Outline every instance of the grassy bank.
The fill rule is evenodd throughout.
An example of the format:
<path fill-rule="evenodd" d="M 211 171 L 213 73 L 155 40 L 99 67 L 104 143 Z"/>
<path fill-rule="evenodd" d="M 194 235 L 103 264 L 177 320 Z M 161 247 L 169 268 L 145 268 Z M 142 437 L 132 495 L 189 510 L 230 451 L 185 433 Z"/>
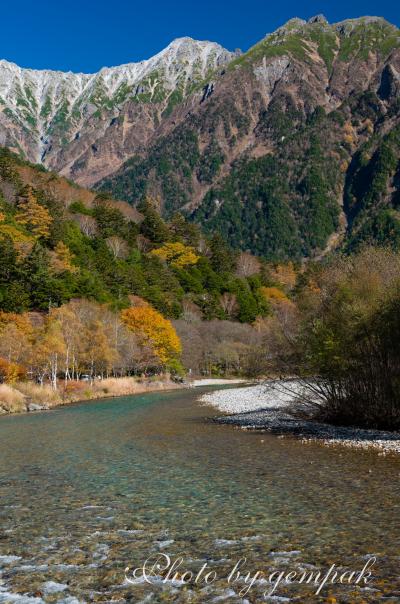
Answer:
<path fill-rule="evenodd" d="M 136 378 L 132 377 L 110 378 L 97 381 L 92 384 L 81 381 L 68 381 L 65 385 L 63 382 L 55 392 L 49 385 L 42 386 L 28 381 L 16 383 L 12 385 L 0 384 L 0 414 L 18 413 L 48 409 L 58 406 L 81 401 L 138 394 L 155 391 L 173 389 L 181 387 L 166 376 L 158 376 L 154 378 Z"/>

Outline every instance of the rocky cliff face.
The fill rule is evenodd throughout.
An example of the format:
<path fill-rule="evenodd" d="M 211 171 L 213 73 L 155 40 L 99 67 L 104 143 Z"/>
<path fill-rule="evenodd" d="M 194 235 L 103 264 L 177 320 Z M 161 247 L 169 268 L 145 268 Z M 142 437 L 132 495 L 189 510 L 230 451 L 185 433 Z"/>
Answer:
<path fill-rule="evenodd" d="M 382 19 L 368 16 L 331 25 L 320 15 L 307 22 L 296 18 L 266 37 L 243 55 L 234 55 L 214 44 L 181 39 L 147 62 L 103 71 L 93 76 L 29 72 L 1 63 L 0 76 L 1 117 L 0 132 L 4 144 L 22 148 L 27 156 L 81 183 L 112 191 L 117 196 L 136 204 L 146 192 L 159 197 L 161 209 L 167 216 L 182 210 L 209 231 L 219 230 L 235 246 L 272 258 L 301 257 L 323 253 L 345 239 L 348 246 L 379 231 L 397 232 L 400 172 L 398 140 L 400 77 L 400 30 Z"/>
<path fill-rule="evenodd" d="M 180 102 L 187 96 L 216 69 L 230 61 L 234 55 L 215 43 L 195 41 L 189 38 L 182 38 L 174 41 L 164 50 L 149 60 L 105 69 L 93 75 L 24 69 L 6 61 L 0 61 L 0 143 L 24 155 L 28 160 L 39 163 L 72 177 L 81 183 L 92 184 L 121 165 L 124 160 L 136 151 L 144 149 L 152 133 L 164 115 L 168 115 L 176 104 Z"/>

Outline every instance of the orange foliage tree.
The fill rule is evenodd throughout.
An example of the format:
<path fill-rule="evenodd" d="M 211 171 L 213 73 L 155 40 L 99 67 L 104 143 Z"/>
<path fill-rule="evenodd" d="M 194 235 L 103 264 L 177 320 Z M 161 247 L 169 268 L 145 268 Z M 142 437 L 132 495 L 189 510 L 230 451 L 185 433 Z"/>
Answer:
<path fill-rule="evenodd" d="M 172 369 L 180 369 L 180 357 L 182 349 L 180 340 L 171 322 L 163 317 L 158 311 L 148 305 L 144 306 L 132 307 L 122 311 L 121 316 L 122 320 L 131 331 L 135 333 L 138 337 L 140 345 L 145 348 L 151 347 L 162 366 Z"/>
<path fill-rule="evenodd" d="M 12 365 L 25 365 L 30 353 L 33 328 L 28 315 L 26 314 L 9 313 L 0 311 L 0 357 Z"/>
<path fill-rule="evenodd" d="M 279 301 L 286 300 L 288 299 L 285 293 L 280 289 L 276 287 L 262 287 L 261 286 L 260 291 L 265 298 L 269 301 Z"/>
<path fill-rule="evenodd" d="M 274 282 L 276 282 L 282 286 L 287 290 L 291 290 L 295 286 L 297 278 L 297 274 L 294 266 L 292 262 L 289 262 L 285 264 L 278 264 L 273 266 L 270 270 L 271 276 Z"/>
<path fill-rule="evenodd" d="M 56 320 L 51 315 L 46 318 L 43 326 L 37 330 L 32 351 L 31 366 L 34 374 L 42 386 L 46 374 L 49 378 L 53 389 L 57 391 L 57 380 L 60 362 L 64 358 L 66 348 L 60 322 Z"/>
<path fill-rule="evenodd" d="M 32 326 L 29 317 L 27 313 L 20 314 L 11 312 L 0 311 L 0 330 L 6 326 L 10 324 L 15 324 L 18 329 L 27 333 L 27 334 L 31 334 L 32 330 Z"/>
<path fill-rule="evenodd" d="M 11 384 L 20 379 L 25 378 L 26 374 L 25 368 L 16 363 L 10 362 L 6 359 L 0 357 L 0 382 L 11 383 Z"/>

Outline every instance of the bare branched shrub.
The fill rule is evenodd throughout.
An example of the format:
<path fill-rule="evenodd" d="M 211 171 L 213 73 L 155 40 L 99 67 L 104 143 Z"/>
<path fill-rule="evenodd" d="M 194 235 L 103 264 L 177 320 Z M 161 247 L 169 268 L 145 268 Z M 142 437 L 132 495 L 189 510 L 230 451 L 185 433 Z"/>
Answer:
<path fill-rule="evenodd" d="M 297 341 L 299 363 L 298 373 L 307 387 L 303 402 L 313 409 L 318 418 L 336 423 L 375 428 L 396 429 L 400 427 L 400 255 L 390 250 L 367 248 L 355 256 L 340 259 L 321 272 L 310 291 L 304 295 L 309 298 L 303 306 L 304 317 L 302 329 Z"/>
<path fill-rule="evenodd" d="M 265 360 L 266 356 L 261 335 L 253 326 L 227 321 L 218 320 L 206 321 L 186 321 L 182 319 L 173 322 L 182 343 L 183 349 L 182 361 L 186 369 L 197 375 L 250 375 L 254 377 L 256 366 L 251 364 L 251 359 L 256 353 Z M 257 365 L 258 369 L 260 364 L 258 359 Z"/>

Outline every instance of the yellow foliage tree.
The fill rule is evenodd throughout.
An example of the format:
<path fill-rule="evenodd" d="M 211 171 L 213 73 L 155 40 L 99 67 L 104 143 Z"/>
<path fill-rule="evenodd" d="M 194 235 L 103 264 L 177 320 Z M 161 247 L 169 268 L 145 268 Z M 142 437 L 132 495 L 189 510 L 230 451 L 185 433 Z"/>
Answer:
<path fill-rule="evenodd" d="M 288 299 L 285 293 L 280 289 L 276 287 L 262 287 L 261 286 L 260 291 L 265 298 L 270 301 L 279 301 L 286 300 Z"/>
<path fill-rule="evenodd" d="M 282 285 L 286 288 L 289 289 L 293 288 L 296 282 L 297 276 L 296 271 L 292 262 L 288 262 L 287 264 L 278 264 L 271 268 L 271 276 L 274 281 Z"/>
<path fill-rule="evenodd" d="M 195 254 L 194 248 L 186 245 L 180 242 L 165 243 L 163 246 L 152 251 L 151 254 L 166 262 L 176 268 L 183 268 L 197 263 L 200 257 Z"/>
<path fill-rule="evenodd" d="M 16 217 L 16 222 L 26 227 L 31 234 L 37 239 L 49 236 L 49 228 L 52 222 L 52 219 L 47 209 L 38 202 L 31 187 L 29 187 L 26 196 L 22 198 L 19 204 L 19 211 Z"/>
<path fill-rule="evenodd" d="M 30 354 L 33 330 L 28 314 L 8 313 L 0 310 L 0 357 L 6 360 L 10 363 L 19 367 L 26 364 Z"/>
<path fill-rule="evenodd" d="M 73 255 L 67 245 L 60 241 L 59 241 L 56 246 L 53 252 L 51 252 L 51 261 L 50 261 L 52 270 L 56 273 L 61 273 L 67 271 L 72 273 L 76 273 L 78 269 L 72 263 Z"/>
<path fill-rule="evenodd" d="M 46 375 L 48 375 L 53 389 L 57 391 L 57 380 L 60 361 L 61 361 L 65 354 L 66 347 L 60 322 L 50 315 L 46 320 L 43 326 L 37 330 L 33 348 L 32 351 L 31 366 L 37 378 L 42 385 Z"/>
<path fill-rule="evenodd" d="M 0 311 L 0 334 L 4 327 L 10 324 L 14 324 L 17 328 L 23 332 L 28 335 L 32 335 L 32 325 L 30 321 L 29 316 L 27 313 L 20 314 L 11 312 Z"/>
<path fill-rule="evenodd" d="M 350 122 L 346 122 L 343 127 L 344 133 L 344 139 L 349 145 L 353 145 L 356 141 L 356 136 L 355 131 L 351 123 Z"/>
<path fill-rule="evenodd" d="M 110 371 L 113 365 L 117 360 L 118 356 L 117 351 L 113 348 L 105 330 L 105 327 L 100 320 L 94 320 L 89 323 L 87 333 L 85 340 L 86 341 L 85 354 L 87 366 L 89 367 L 90 375 L 92 379 L 98 374 Z"/>
<path fill-rule="evenodd" d="M 122 320 L 130 330 L 137 335 L 141 346 L 147 348 L 151 346 L 162 365 L 167 366 L 176 364 L 179 359 L 182 349 L 180 340 L 171 322 L 163 317 L 158 311 L 149 306 L 139 306 L 123 310 L 121 314 Z"/>
<path fill-rule="evenodd" d="M 0 237 L 9 237 L 12 241 L 15 250 L 16 250 L 19 257 L 23 258 L 29 254 L 33 246 L 34 242 L 34 238 L 24 233 L 13 225 L 2 222 L 0 224 Z"/>

